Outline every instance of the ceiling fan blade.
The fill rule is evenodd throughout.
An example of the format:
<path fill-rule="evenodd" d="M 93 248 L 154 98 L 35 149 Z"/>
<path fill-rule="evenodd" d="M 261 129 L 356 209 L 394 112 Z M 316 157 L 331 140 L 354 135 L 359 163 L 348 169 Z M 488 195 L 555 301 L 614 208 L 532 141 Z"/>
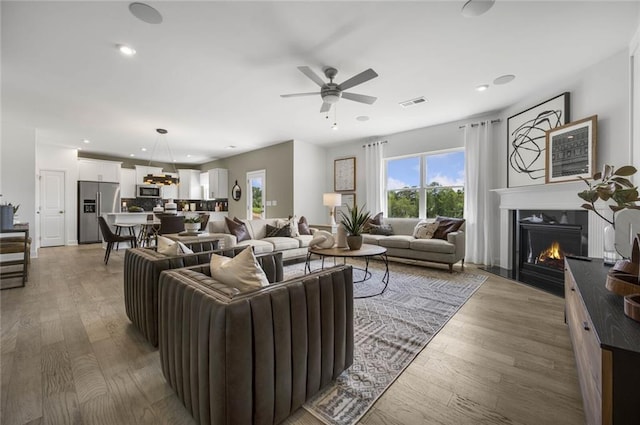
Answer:
<path fill-rule="evenodd" d="M 298 69 L 319 86 L 322 87 L 325 83 L 312 69 L 307 66 L 299 66 Z"/>
<path fill-rule="evenodd" d="M 306 92 L 308 93 L 303 93 L 285 94 L 281 94 L 280 97 L 287 98 L 294 97 L 298 97 L 314 95 L 318 95 L 321 93 L 319 92 Z"/>
<path fill-rule="evenodd" d="M 354 86 L 361 84 L 374 78 L 378 76 L 376 72 L 370 68 L 354 76 L 340 84 L 339 85 L 340 90 L 346 90 Z"/>
<path fill-rule="evenodd" d="M 342 92 L 342 98 L 344 98 L 350 100 L 367 104 L 373 104 L 377 99 L 376 97 L 359 94 L 344 92 Z"/>
<path fill-rule="evenodd" d="M 320 112 L 321 113 L 328 112 L 331 108 L 332 104 L 324 102 L 323 103 L 321 107 Z"/>

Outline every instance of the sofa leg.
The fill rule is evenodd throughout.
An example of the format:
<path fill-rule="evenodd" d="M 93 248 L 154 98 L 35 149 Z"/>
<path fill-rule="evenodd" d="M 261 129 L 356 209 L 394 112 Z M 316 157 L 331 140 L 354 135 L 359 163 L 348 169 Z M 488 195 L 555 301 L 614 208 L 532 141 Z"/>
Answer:
<path fill-rule="evenodd" d="M 464 257 L 461 261 L 461 271 L 464 271 Z"/>
<path fill-rule="evenodd" d="M 452 273 L 453 273 L 453 264 L 449 263 L 451 264 L 448 264 L 449 268 L 449 272 Z"/>

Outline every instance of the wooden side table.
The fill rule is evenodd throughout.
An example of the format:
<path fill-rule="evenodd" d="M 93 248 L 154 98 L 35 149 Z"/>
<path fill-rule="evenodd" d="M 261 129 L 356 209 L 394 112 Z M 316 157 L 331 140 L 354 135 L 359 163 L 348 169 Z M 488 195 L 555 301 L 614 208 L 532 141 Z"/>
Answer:
<path fill-rule="evenodd" d="M 20 270 L 0 271 L 0 279 L 13 278 L 21 278 L 21 285 L 13 286 L 0 286 L 0 289 L 11 289 L 25 286 L 25 284 L 28 279 L 28 268 L 30 260 L 30 250 L 31 240 L 29 236 L 29 223 L 15 224 L 12 228 L 0 230 L 0 255 L 17 254 L 22 254 L 22 258 L 6 260 L 0 260 L 0 268 L 18 266 L 22 266 Z"/>

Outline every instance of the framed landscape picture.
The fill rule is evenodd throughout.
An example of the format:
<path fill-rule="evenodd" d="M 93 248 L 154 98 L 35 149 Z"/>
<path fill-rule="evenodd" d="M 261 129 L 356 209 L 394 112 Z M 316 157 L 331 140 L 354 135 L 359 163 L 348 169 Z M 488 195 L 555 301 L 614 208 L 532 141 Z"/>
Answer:
<path fill-rule="evenodd" d="M 562 182 L 576 180 L 580 178 L 591 178 L 594 173 L 597 132 L 597 115 L 596 115 L 546 131 L 546 183 Z"/>
<path fill-rule="evenodd" d="M 507 125 L 508 154 L 507 175 L 507 187 L 513 187 L 544 184 L 546 177 L 546 132 L 560 126 L 567 124 L 570 119 L 570 92 L 566 92 L 508 118 Z"/>
<path fill-rule="evenodd" d="M 334 192 L 340 192 L 344 191 L 353 192 L 356 190 L 355 180 L 356 174 L 356 157 L 350 157 L 348 158 L 338 159 L 334 160 Z"/>

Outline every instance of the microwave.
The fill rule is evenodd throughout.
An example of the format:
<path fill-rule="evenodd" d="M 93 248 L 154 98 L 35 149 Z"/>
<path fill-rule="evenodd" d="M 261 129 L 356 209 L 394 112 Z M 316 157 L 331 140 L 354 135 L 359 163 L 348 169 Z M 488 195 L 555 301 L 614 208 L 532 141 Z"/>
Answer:
<path fill-rule="evenodd" d="M 161 198 L 161 187 L 157 185 L 137 185 L 137 189 L 136 193 L 138 198 Z"/>

